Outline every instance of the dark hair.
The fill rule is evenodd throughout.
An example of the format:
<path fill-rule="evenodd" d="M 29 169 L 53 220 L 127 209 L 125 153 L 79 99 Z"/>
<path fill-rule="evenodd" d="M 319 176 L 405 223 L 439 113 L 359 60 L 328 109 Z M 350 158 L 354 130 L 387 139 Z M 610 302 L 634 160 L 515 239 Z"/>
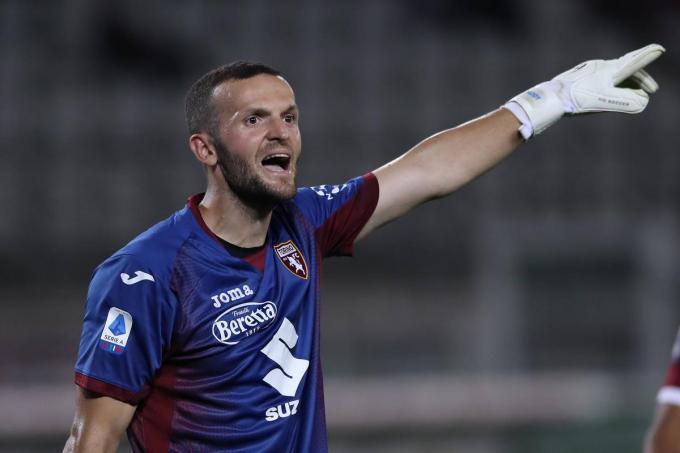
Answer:
<path fill-rule="evenodd" d="M 276 76 L 281 75 L 279 71 L 263 64 L 241 61 L 236 61 L 211 70 L 196 81 L 188 90 L 185 100 L 185 111 L 187 123 L 190 135 L 201 132 L 214 133 L 217 126 L 217 116 L 212 98 L 213 90 L 222 83 L 231 80 L 244 80 L 262 74 L 268 74 Z"/>

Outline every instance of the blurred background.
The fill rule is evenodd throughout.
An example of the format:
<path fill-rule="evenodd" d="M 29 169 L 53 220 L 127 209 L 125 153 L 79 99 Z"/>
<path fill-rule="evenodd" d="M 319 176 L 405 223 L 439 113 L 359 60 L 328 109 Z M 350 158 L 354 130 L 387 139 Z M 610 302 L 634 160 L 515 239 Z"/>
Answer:
<path fill-rule="evenodd" d="M 237 59 L 261 61 L 280 69 L 293 85 L 302 111 L 303 155 L 299 184 L 339 183 L 390 161 L 426 136 L 488 112 L 512 96 L 589 58 L 613 58 L 651 42 L 663 43 L 669 51 L 649 69 L 662 88 L 641 116 L 598 115 L 565 120 L 523 147 L 500 166 L 447 199 L 431 203 L 369 237 L 357 248 L 357 258 L 329 260 L 325 270 L 322 311 L 323 349 L 330 444 L 333 452 L 451 452 L 484 453 L 637 452 L 653 412 L 655 395 L 663 379 L 680 319 L 680 228 L 679 80 L 680 4 L 677 0 L 620 1 L 602 0 L 314 1 L 50 1 L 0 0 L 0 207 L 0 345 L 0 452 L 46 452 L 61 450 L 74 412 L 73 370 L 87 285 L 94 267 L 140 232 L 183 206 L 187 196 L 203 190 L 203 173 L 188 150 L 182 99 L 191 82 L 213 67 Z"/>

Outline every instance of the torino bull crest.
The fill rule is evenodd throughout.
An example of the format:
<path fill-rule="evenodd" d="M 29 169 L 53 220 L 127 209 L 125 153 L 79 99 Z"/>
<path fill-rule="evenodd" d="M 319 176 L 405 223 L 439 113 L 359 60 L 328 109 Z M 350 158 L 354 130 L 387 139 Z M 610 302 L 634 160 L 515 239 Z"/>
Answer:
<path fill-rule="evenodd" d="M 308 279 L 308 271 L 307 264 L 304 257 L 295 244 L 291 241 L 286 241 L 286 242 L 273 246 L 279 259 L 286 268 L 296 276 L 304 279 Z"/>

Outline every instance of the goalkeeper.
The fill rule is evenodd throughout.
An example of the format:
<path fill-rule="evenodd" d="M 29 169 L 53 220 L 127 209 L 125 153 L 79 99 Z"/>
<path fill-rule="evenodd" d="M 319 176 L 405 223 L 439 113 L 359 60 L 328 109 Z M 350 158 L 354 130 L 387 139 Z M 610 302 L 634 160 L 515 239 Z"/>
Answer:
<path fill-rule="evenodd" d="M 301 148 L 297 106 L 291 86 L 275 69 L 260 64 L 237 63 L 217 68 L 196 81 L 187 95 L 187 119 L 190 131 L 189 146 L 206 173 L 207 193 L 191 196 L 186 207 L 133 240 L 98 267 L 90 285 L 75 373 L 78 390 L 74 423 L 64 451 L 114 452 L 125 429 L 134 451 L 327 452 L 322 376 L 319 353 L 318 283 L 322 257 L 351 254 L 356 241 L 428 200 L 446 196 L 492 167 L 524 141 L 536 136 L 563 116 L 602 111 L 640 113 L 659 86 L 643 69 L 663 53 L 663 47 L 653 44 L 613 60 L 590 60 L 517 96 L 494 112 L 426 139 L 405 154 L 373 172 L 340 185 L 296 189 L 296 167 Z"/>

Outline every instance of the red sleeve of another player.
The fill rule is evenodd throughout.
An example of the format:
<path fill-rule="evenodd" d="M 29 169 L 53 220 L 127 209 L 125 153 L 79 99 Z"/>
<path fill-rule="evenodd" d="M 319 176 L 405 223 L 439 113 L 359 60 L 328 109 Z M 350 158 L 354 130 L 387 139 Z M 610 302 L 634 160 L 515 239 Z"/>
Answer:
<path fill-rule="evenodd" d="M 666 377 L 664 384 L 665 386 L 680 387 L 680 360 L 675 360 L 671 365 L 667 372 Z"/>
<path fill-rule="evenodd" d="M 352 256 L 356 238 L 370 218 L 374 211 L 378 201 L 379 190 L 377 178 L 370 172 L 362 177 L 363 181 L 359 189 L 325 220 L 316 232 L 316 238 L 323 256 Z"/>

